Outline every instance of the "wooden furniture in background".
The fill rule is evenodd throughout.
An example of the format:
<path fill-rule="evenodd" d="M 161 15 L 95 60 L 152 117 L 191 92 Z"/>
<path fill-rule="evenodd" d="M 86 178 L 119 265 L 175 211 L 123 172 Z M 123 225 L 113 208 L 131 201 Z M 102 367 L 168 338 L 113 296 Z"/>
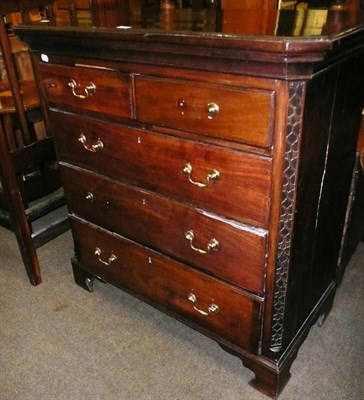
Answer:
<path fill-rule="evenodd" d="M 100 27 L 115 27 L 123 25 L 129 25 L 129 0 L 90 0 L 90 7 L 92 11 L 92 22 L 93 26 Z"/>
<path fill-rule="evenodd" d="M 54 6 L 54 10 L 56 22 L 57 25 L 65 25 L 80 26 L 85 25 L 89 26 L 91 22 L 90 0 L 57 0 Z"/>
<path fill-rule="evenodd" d="M 1 224 L 13 229 L 17 239 L 22 257 L 30 282 L 34 285 L 41 283 L 41 273 L 36 248 L 68 229 L 70 225 L 66 214 L 33 229 L 35 221 L 64 205 L 64 197 L 56 166 L 56 157 L 53 144 L 53 139 L 49 134 L 47 121 L 44 120 L 41 108 L 41 103 L 36 85 L 34 81 L 30 59 L 15 36 L 7 32 L 3 15 L 18 12 L 24 22 L 32 22 L 34 14 L 30 12 L 40 6 L 44 6 L 43 12 L 49 11 L 48 18 L 50 22 L 54 22 L 54 15 L 51 8 L 51 1 L 25 1 L 1 1 L 0 8 L 0 42 L 1 55 L 4 65 L 6 80 L 1 82 L 0 101 L 0 145 L 1 149 L 0 168 L 0 179 L 1 183 L 0 198 L 0 218 Z"/>
<path fill-rule="evenodd" d="M 261 9 L 259 10 L 266 9 L 273 9 L 277 8 L 277 1 L 273 0 L 221 0 L 221 8 L 225 10 L 226 9 Z"/>
<path fill-rule="evenodd" d="M 190 26 L 182 32 L 158 29 L 160 20 L 153 15 L 143 15 L 143 29 L 107 29 L 19 27 L 16 32 L 30 45 L 52 126 L 71 219 L 75 250 L 72 262 L 75 280 L 82 287 L 91 291 L 96 277 L 125 289 L 214 339 L 225 349 L 240 358 L 256 375 L 251 385 L 275 399 L 290 378 L 290 366 L 314 322 L 322 323 L 332 306 L 337 284 L 337 269 L 355 158 L 362 103 L 364 59 L 364 24 L 339 26 L 329 35 L 293 36 L 295 15 L 278 14 L 276 33 L 244 34 L 245 19 L 262 18 L 254 12 L 238 13 L 241 30 L 231 34 L 204 32 L 206 13 L 185 13 L 182 8 L 174 11 L 175 28 Z"/>

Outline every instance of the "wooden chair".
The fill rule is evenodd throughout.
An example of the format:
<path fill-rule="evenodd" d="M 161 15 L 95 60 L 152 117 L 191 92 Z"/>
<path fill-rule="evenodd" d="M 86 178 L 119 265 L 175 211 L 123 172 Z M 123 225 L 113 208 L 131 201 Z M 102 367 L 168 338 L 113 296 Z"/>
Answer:
<path fill-rule="evenodd" d="M 32 222 L 64 204 L 63 194 L 56 169 L 56 159 L 52 137 L 48 134 L 47 121 L 43 119 L 38 93 L 33 79 L 25 80 L 19 79 L 19 73 L 13 56 L 8 33 L 5 26 L 4 18 L 0 18 L 0 47 L 8 81 L 0 84 L 0 178 L 3 198 L 0 203 L 5 207 L 1 210 L 3 217 L 8 212 L 10 216 L 9 221 L 16 236 L 22 257 L 30 282 L 34 285 L 41 283 L 41 276 L 39 262 L 36 252 L 36 248 L 62 233 L 70 227 L 66 213 L 55 221 L 50 222 L 33 232 Z M 23 21 L 27 23 L 33 22 L 31 11 L 42 5 L 43 17 L 47 17 L 52 24 L 55 20 L 52 6 L 53 0 L 2 0 L 0 4 L 0 11 L 2 15 L 15 12 L 19 12 Z M 37 124 L 44 124 L 44 138 L 37 134 Z"/>

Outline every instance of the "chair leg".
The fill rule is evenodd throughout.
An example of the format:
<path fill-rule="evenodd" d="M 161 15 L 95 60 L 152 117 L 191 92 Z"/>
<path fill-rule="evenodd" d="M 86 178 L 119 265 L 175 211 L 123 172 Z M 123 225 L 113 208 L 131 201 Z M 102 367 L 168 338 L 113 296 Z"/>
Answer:
<path fill-rule="evenodd" d="M 6 138 L 2 124 L 0 122 L 0 180 L 1 180 L 4 193 L 7 197 L 14 227 L 14 231 L 19 247 L 25 268 L 31 284 L 38 285 L 41 281 L 41 276 L 39 263 L 35 247 L 33 243 L 29 223 L 26 215 L 22 197 L 18 185 L 15 172 L 12 163 Z"/>

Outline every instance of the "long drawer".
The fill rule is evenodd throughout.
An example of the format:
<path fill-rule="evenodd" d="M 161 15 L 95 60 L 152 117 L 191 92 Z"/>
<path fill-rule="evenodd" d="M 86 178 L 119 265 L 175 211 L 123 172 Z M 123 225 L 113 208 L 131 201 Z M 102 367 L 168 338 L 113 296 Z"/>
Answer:
<path fill-rule="evenodd" d="M 63 106 L 105 114 L 121 118 L 131 119 L 132 110 L 130 98 L 129 75 L 110 70 L 102 70 L 80 66 L 76 67 L 63 66 L 51 64 L 39 63 L 39 69 L 41 76 L 41 81 L 48 103 L 52 105 Z"/>
<path fill-rule="evenodd" d="M 185 319 L 213 333 L 214 337 L 221 337 L 224 341 L 228 341 L 254 353 L 257 353 L 260 334 L 260 319 L 262 308 L 262 301 L 259 297 L 248 294 L 202 273 L 191 269 L 160 254 L 88 223 L 83 222 L 76 218 L 71 218 L 72 230 L 75 242 L 77 259 L 90 272 L 101 277 L 107 281 L 125 288 L 181 316 Z"/>
<path fill-rule="evenodd" d="M 223 139 L 236 141 L 263 147 L 269 147 L 272 142 L 272 134 L 274 119 L 274 91 L 230 87 L 215 85 L 209 85 L 188 81 L 160 79 L 146 76 L 137 76 L 135 81 L 137 118 L 144 122 L 161 125 L 182 130 L 190 131 Z"/>
<path fill-rule="evenodd" d="M 254 229 L 244 225 L 218 218 L 214 215 L 175 202 L 168 198 L 135 188 L 82 169 L 61 164 L 60 169 L 64 184 L 65 193 L 70 212 L 105 228 L 180 260 L 255 293 L 262 293 L 264 289 L 263 285 L 266 257 L 267 232 L 262 229 Z"/>
<path fill-rule="evenodd" d="M 266 227 L 269 216 L 271 181 L 271 158 L 247 153 L 144 131 L 71 114 L 51 112 L 50 117 L 53 123 L 53 134 L 55 138 L 58 155 L 61 160 L 89 169 L 174 198 L 231 218 L 261 227 Z"/>

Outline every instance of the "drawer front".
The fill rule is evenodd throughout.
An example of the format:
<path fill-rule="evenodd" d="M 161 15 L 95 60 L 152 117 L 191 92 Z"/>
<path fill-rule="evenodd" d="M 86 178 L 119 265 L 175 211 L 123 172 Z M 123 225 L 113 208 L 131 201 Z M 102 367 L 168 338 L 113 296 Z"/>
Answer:
<path fill-rule="evenodd" d="M 107 70 L 101 70 L 89 68 L 60 66 L 58 65 L 39 63 L 39 68 L 41 76 L 41 80 L 47 100 L 51 105 L 53 104 L 105 114 L 122 118 L 131 118 L 131 107 L 129 87 L 129 75 Z"/>
<path fill-rule="evenodd" d="M 165 257 L 153 251 L 92 225 L 84 223 L 77 219 L 71 219 L 78 261 L 90 272 L 116 285 L 126 288 L 134 293 L 179 315 L 185 320 L 213 333 L 214 337 L 220 337 L 252 352 L 257 352 L 260 334 L 260 319 L 262 304 L 260 299 L 245 293 L 235 288 Z"/>
<path fill-rule="evenodd" d="M 266 242 L 266 231 L 261 229 L 248 229 L 245 225 L 228 223 L 214 216 L 172 201 L 167 198 L 120 183 L 91 172 L 61 165 L 60 168 L 62 175 L 66 197 L 70 212 L 114 232 L 211 273 L 214 275 L 255 293 L 262 293 L 265 264 Z"/>
<path fill-rule="evenodd" d="M 191 82 L 161 80 L 140 76 L 136 80 L 136 100 L 137 116 L 139 120 L 172 128 L 194 132 L 223 139 L 241 142 L 262 147 L 270 147 L 272 139 L 274 102 L 274 92 L 203 85 Z"/>
<path fill-rule="evenodd" d="M 215 212 L 221 215 L 239 220 L 261 227 L 267 227 L 270 206 L 271 168 L 271 159 L 246 153 L 161 135 L 73 115 L 52 112 L 50 116 L 54 128 L 53 132 L 59 158 L 69 163 L 81 166 L 159 193 L 171 196 L 178 200 Z M 81 137 L 85 137 L 85 143 L 80 142 Z M 97 149 L 98 142 L 101 146 Z"/>

